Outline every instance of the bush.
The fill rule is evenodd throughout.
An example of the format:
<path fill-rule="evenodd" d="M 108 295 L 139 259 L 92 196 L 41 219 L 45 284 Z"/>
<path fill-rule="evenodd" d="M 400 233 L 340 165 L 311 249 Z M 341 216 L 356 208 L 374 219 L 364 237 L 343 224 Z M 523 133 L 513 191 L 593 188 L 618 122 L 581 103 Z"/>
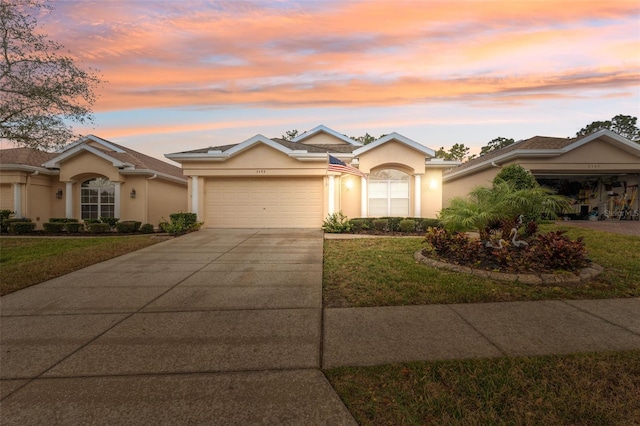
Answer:
<path fill-rule="evenodd" d="M 58 222 L 49 222 L 47 223 L 43 223 L 43 228 L 45 232 L 52 233 L 60 233 L 63 231 L 64 227 L 64 223 Z"/>
<path fill-rule="evenodd" d="M 140 232 L 144 234 L 150 234 L 154 233 L 155 230 L 153 225 L 149 223 L 146 223 L 140 227 Z"/>
<path fill-rule="evenodd" d="M 565 235 L 563 235 L 565 231 L 555 231 L 540 235 L 533 241 L 530 247 L 528 255 L 532 263 L 543 269 L 575 271 L 589 264 L 586 255 L 586 249 L 581 237 L 577 240 L 571 240 Z"/>
<path fill-rule="evenodd" d="M 83 228 L 83 224 L 79 223 L 77 221 L 75 222 L 68 222 L 64 224 L 64 229 L 69 233 L 77 233 L 81 232 Z"/>
<path fill-rule="evenodd" d="M 407 233 L 411 233 L 415 231 L 416 229 L 416 221 L 411 219 L 404 219 L 399 222 L 399 228 L 401 232 Z"/>
<path fill-rule="evenodd" d="M 136 222 L 132 221 L 124 221 L 116 223 L 116 229 L 118 233 L 131 233 L 135 232 L 136 224 Z"/>
<path fill-rule="evenodd" d="M 103 223 L 108 224 L 109 229 L 111 230 L 115 228 L 117 223 L 119 220 L 119 218 L 109 217 L 101 217 L 100 220 Z"/>
<path fill-rule="evenodd" d="M 160 223 L 160 227 L 163 231 L 173 235 L 179 235 L 184 233 L 198 230 L 202 226 L 202 222 L 197 222 L 197 215 L 194 213 L 176 213 L 170 215 L 170 222 L 164 221 Z"/>
<path fill-rule="evenodd" d="M 364 230 L 369 229 L 369 227 L 366 220 L 362 219 L 352 219 L 348 222 L 350 222 L 351 228 L 351 232 L 359 233 L 360 232 Z"/>
<path fill-rule="evenodd" d="M 83 221 L 85 225 L 87 225 L 93 223 L 101 223 L 100 219 L 84 219 Z"/>
<path fill-rule="evenodd" d="M 7 222 L 11 217 L 14 213 L 13 211 L 6 209 L 2 209 L 4 210 L 0 210 L 0 232 L 8 232 L 8 224 Z"/>
<path fill-rule="evenodd" d="M 389 230 L 389 223 L 388 219 L 384 219 L 380 218 L 382 219 L 374 219 L 373 222 L 373 228 L 377 231 L 384 232 Z"/>
<path fill-rule="evenodd" d="M 334 212 L 336 213 L 329 214 L 323 223 L 322 228 L 324 232 L 331 233 L 345 233 L 351 231 L 351 225 L 346 215 L 341 212 Z"/>
<path fill-rule="evenodd" d="M 36 224 L 32 223 L 30 219 L 20 219 L 22 220 L 10 221 L 8 228 L 9 233 L 19 235 L 23 234 L 27 234 L 34 231 Z"/>
<path fill-rule="evenodd" d="M 110 229 L 109 224 L 105 223 L 97 222 L 99 223 L 92 222 L 94 223 L 89 223 L 87 226 L 88 232 L 93 233 L 99 234 L 100 233 L 107 233 Z"/>
<path fill-rule="evenodd" d="M 434 252 L 439 256 L 444 258 L 453 263 L 473 263 L 477 262 L 484 251 L 482 244 L 479 240 L 471 240 L 465 233 L 450 232 L 442 228 L 436 228 L 430 227 L 427 231 L 426 240 L 431 246 Z"/>
<path fill-rule="evenodd" d="M 442 228 L 443 226 L 439 219 L 427 218 L 421 218 L 420 220 L 419 218 L 419 222 L 417 225 L 417 230 L 422 231 L 427 231 L 430 227 L 437 228 Z"/>
<path fill-rule="evenodd" d="M 171 222 L 176 222 L 181 221 L 185 227 L 189 229 L 197 224 L 197 213 L 186 213 L 180 212 L 182 213 L 175 213 L 169 215 Z"/>
<path fill-rule="evenodd" d="M 78 219 L 70 218 L 50 218 L 49 221 L 49 223 L 78 223 L 79 221 Z"/>

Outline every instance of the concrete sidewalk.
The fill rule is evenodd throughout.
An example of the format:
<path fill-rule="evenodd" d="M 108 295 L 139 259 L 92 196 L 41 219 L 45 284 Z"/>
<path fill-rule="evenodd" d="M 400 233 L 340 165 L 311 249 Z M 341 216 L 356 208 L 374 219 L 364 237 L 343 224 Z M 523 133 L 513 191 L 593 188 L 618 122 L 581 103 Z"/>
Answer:
<path fill-rule="evenodd" d="M 311 230 L 204 230 L 152 246 L 0 298 L 2 321 L 0 338 L 1 424 L 192 424 L 356 424 L 319 369 L 340 366 L 372 365 L 406 361 L 547 354 L 591 351 L 640 349 L 640 299 L 556 301 L 365 308 L 322 309 L 322 232 Z"/>

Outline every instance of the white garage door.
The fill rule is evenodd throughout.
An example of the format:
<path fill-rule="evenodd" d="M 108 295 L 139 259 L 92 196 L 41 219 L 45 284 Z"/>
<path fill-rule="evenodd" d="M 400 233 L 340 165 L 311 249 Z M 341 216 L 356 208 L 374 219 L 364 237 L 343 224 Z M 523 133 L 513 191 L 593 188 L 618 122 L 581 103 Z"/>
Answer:
<path fill-rule="evenodd" d="M 211 227 L 234 228 L 262 228 L 266 227 L 295 228 L 320 228 L 322 224 L 323 200 L 323 178 L 214 178 L 208 179 L 205 187 L 206 195 L 206 226 Z"/>

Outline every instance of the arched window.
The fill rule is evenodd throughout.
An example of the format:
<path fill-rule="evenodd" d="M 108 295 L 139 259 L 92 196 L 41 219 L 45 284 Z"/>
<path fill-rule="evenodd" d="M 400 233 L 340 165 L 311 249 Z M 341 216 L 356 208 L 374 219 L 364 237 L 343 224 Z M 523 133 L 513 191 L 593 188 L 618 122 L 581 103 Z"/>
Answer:
<path fill-rule="evenodd" d="M 369 208 L 369 216 L 373 217 L 388 216 L 395 216 L 404 217 L 409 216 L 409 186 L 410 176 L 402 171 L 393 169 L 383 169 L 371 173 L 368 180 Z"/>
<path fill-rule="evenodd" d="M 81 219 L 98 219 L 101 217 L 114 217 L 115 207 L 115 185 L 109 180 L 105 178 L 96 178 L 85 181 L 81 184 Z"/>

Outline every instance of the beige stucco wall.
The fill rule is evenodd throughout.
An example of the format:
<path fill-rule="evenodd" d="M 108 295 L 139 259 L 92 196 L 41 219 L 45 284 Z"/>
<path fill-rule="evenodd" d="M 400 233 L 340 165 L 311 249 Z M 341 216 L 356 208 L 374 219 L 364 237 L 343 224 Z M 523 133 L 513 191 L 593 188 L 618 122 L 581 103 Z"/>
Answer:
<path fill-rule="evenodd" d="M 425 168 L 425 157 L 423 153 L 417 151 L 406 145 L 396 141 L 390 141 L 386 143 L 359 155 L 359 169 L 364 173 L 369 174 L 373 168 L 401 168 L 410 174 L 419 173 L 423 173 Z"/>
<path fill-rule="evenodd" d="M 169 215 L 173 213 L 185 212 L 189 211 L 187 200 L 187 191 L 185 185 L 157 179 L 146 180 L 148 197 L 147 215 L 144 221 L 152 224 L 156 226 L 162 221 L 169 220 Z"/>
<path fill-rule="evenodd" d="M 443 181 L 443 191 L 442 204 L 444 208 L 449 205 L 451 199 L 457 197 L 465 197 L 473 188 L 480 186 L 491 186 L 492 181 L 499 171 L 500 168 L 488 166 L 489 167 L 473 174 L 456 179 Z"/>
<path fill-rule="evenodd" d="M 85 151 L 63 161 L 60 167 L 60 181 L 64 182 L 71 181 L 80 181 L 80 179 L 86 180 L 87 176 L 103 176 L 114 182 L 122 181 L 124 180 L 119 173 L 117 168 L 113 166 L 111 162 L 99 157 L 94 154 Z"/>
<path fill-rule="evenodd" d="M 340 180 L 340 210 L 349 218 L 353 218 L 362 217 L 361 208 L 361 192 L 362 186 L 360 177 L 352 175 L 344 175 Z"/>

